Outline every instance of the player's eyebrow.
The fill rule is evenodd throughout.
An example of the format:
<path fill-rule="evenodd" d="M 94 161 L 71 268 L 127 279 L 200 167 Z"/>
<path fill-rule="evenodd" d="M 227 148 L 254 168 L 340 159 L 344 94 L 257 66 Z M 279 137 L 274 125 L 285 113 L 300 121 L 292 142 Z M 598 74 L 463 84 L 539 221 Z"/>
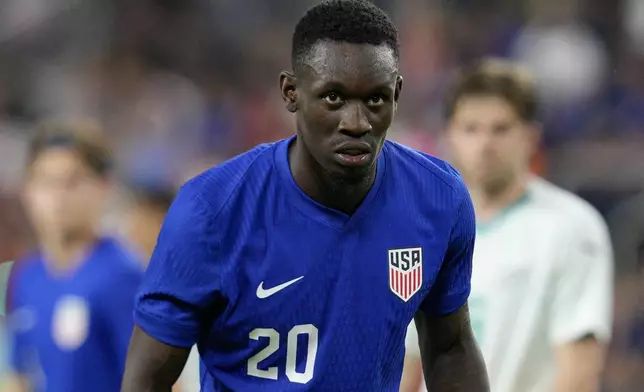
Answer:
<path fill-rule="evenodd" d="M 313 84 L 313 91 L 335 91 L 344 93 L 351 92 L 351 89 L 347 87 L 344 83 L 336 80 L 328 80 L 322 81 Z M 387 81 L 382 83 L 376 84 L 372 86 L 364 86 L 366 87 L 359 90 L 362 90 L 361 95 L 366 94 L 371 94 L 381 92 L 389 92 L 393 91 L 394 87 L 392 81 Z"/>

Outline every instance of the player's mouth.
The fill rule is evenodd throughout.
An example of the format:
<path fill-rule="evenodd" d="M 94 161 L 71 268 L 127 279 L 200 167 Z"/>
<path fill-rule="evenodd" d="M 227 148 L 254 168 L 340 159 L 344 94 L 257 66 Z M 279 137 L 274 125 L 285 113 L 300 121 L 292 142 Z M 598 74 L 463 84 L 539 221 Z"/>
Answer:
<path fill-rule="evenodd" d="M 335 150 L 336 157 L 340 164 L 344 166 L 361 166 L 371 162 L 372 152 L 371 146 L 366 143 L 345 143 Z"/>

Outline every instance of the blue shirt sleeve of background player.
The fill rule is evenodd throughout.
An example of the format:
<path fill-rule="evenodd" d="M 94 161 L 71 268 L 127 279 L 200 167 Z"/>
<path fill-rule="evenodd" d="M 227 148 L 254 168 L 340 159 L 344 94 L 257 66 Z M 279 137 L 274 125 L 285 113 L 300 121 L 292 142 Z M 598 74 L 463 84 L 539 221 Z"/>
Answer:
<path fill-rule="evenodd" d="M 22 306 L 22 298 L 19 291 L 21 275 L 17 273 L 11 277 L 15 280 L 11 286 L 11 295 L 12 301 L 7 311 L 6 324 L 9 343 L 9 360 L 12 371 L 18 374 L 27 374 L 34 369 L 29 366 L 33 364 L 33 352 L 29 344 L 28 333 L 33 326 L 34 320 L 34 314 L 29 310 Z"/>
<path fill-rule="evenodd" d="M 135 323 L 150 336 L 166 344 L 178 347 L 191 347 L 198 339 L 204 322 L 214 316 L 212 307 L 221 287 L 220 267 L 215 254 L 215 247 L 218 242 L 217 232 L 226 228 L 216 228 L 214 223 L 216 216 L 210 212 L 208 207 L 191 189 L 184 186 L 179 192 L 167 214 L 154 252 L 135 302 Z"/>
<path fill-rule="evenodd" d="M 105 286 L 106 293 L 101 297 L 102 303 L 98 304 L 103 310 L 103 321 L 106 325 L 112 350 L 116 355 L 116 359 L 121 370 L 124 371 L 127 351 L 133 328 L 133 319 L 134 299 L 142 279 L 142 271 L 135 266 L 130 266 L 117 271 L 114 271 L 110 279 L 114 284 Z"/>
<path fill-rule="evenodd" d="M 27 374 L 30 369 L 28 368 L 29 362 L 28 353 L 29 355 L 29 349 L 27 344 L 26 335 L 16 328 L 10 327 L 8 333 L 8 337 L 10 345 L 9 350 L 11 370 L 18 374 Z M 12 322 L 18 321 L 14 319 L 10 321 Z"/>
<path fill-rule="evenodd" d="M 465 196 L 456 210 L 450 235 L 450 239 L 440 272 L 433 287 L 421 306 L 422 310 L 432 315 L 439 316 L 445 315 L 455 312 L 465 304 L 470 293 L 471 286 L 472 260 L 475 240 L 476 228 L 473 204 L 468 192 L 464 190 Z"/>

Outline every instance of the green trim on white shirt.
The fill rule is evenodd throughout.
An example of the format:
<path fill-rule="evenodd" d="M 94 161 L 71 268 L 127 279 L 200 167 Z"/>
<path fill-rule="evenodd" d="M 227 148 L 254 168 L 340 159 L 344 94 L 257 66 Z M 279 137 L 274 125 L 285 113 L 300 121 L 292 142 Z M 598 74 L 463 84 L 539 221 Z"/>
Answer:
<path fill-rule="evenodd" d="M 485 222 L 477 221 L 476 230 L 476 235 L 483 235 L 490 231 L 490 229 L 506 220 L 508 216 L 519 208 L 527 204 L 531 199 L 530 194 L 527 192 L 519 198 L 504 208 L 491 219 Z"/>

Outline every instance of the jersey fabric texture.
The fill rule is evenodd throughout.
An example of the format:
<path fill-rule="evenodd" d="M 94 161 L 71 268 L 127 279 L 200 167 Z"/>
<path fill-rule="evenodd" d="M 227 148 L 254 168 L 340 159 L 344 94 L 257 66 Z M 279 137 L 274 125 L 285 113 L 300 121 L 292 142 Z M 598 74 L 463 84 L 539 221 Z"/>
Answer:
<path fill-rule="evenodd" d="M 134 259 L 115 239 L 103 238 L 96 242 L 83 263 L 70 275 L 52 276 L 39 252 L 16 263 L 14 269 L 8 324 L 12 345 L 11 360 L 13 371 L 29 379 L 36 392 L 113 392 L 119 390 L 124 369 L 127 349 L 133 326 L 132 314 L 135 294 L 142 277 L 141 262 Z"/>
<path fill-rule="evenodd" d="M 147 334 L 171 346 L 188 347 L 197 342 L 202 359 L 202 391 L 398 391 L 402 368 L 406 327 L 419 309 L 436 316 L 455 312 L 465 303 L 470 291 L 471 263 L 475 233 L 474 213 L 469 195 L 457 172 L 443 161 L 387 141 L 378 158 L 375 183 L 359 208 L 352 217 L 318 204 L 302 192 L 293 180 L 288 161 L 290 138 L 272 144 L 261 145 L 194 178 L 183 186 L 169 211 L 135 305 L 135 321 Z"/>
<path fill-rule="evenodd" d="M 539 178 L 533 178 L 524 197 L 509 207 L 490 222 L 478 225 L 473 267 L 472 288 L 469 304 L 472 326 L 486 361 L 492 390 L 496 392 L 547 392 L 552 391 L 555 373 L 554 347 L 571 342 L 591 333 L 603 343 L 610 339 L 612 320 L 613 266 L 612 251 L 607 227 L 598 212 L 582 199 Z M 408 340 L 408 354 L 418 355 L 415 331 L 412 323 Z"/>

